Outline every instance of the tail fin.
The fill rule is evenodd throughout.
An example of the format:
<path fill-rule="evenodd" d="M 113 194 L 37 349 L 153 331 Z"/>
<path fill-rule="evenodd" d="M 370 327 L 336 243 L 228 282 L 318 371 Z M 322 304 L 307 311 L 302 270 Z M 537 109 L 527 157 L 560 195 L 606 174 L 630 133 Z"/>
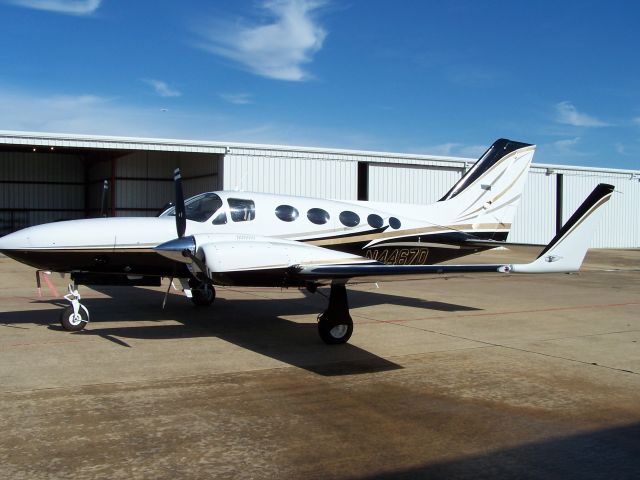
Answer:
<path fill-rule="evenodd" d="M 511 226 L 520 199 L 535 150 L 535 145 L 503 139 L 498 139 L 465 174 L 439 201 L 446 205 L 455 224 L 472 225 L 473 230 L 499 233 L 500 240 L 504 240 Z"/>
<path fill-rule="evenodd" d="M 599 184 L 592 192 L 540 254 L 536 260 L 528 264 L 516 265 L 511 266 L 511 271 L 517 273 L 534 273 L 567 272 L 578 271 L 583 261 L 602 212 L 601 206 L 605 204 L 611 197 L 615 187 L 608 184 Z"/>

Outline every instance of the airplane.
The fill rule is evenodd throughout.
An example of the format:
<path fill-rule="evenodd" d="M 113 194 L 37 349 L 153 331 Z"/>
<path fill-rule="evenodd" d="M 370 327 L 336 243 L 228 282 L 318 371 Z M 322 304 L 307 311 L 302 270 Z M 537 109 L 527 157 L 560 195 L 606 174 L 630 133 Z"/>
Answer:
<path fill-rule="evenodd" d="M 0 253 L 40 270 L 69 273 L 72 281 L 65 297 L 71 304 L 60 313 L 63 329 L 74 331 L 83 330 L 89 321 L 89 311 L 81 302 L 77 285 L 105 285 L 160 286 L 162 277 L 179 280 L 185 294 L 197 305 L 209 305 L 215 300 L 215 286 L 256 286 L 305 288 L 314 293 L 320 286 L 330 285 L 328 308 L 318 316 L 318 335 L 327 344 L 344 344 L 352 336 L 353 324 L 349 311 L 346 283 L 360 281 L 376 281 L 390 276 L 462 273 L 540 273 L 577 271 L 582 263 L 601 207 L 612 195 L 614 186 L 600 183 L 534 261 L 528 264 L 450 265 L 441 262 L 504 245 L 520 200 L 536 145 L 499 138 L 442 198 L 430 205 L 417 205 L 322 199 L 236 191 L 206 192 L 184 200 L 180 170 L 174 172 L 175 204 L 154 217 L 123 217 L 70 220 L 29 227 L 0 238 Z"/>

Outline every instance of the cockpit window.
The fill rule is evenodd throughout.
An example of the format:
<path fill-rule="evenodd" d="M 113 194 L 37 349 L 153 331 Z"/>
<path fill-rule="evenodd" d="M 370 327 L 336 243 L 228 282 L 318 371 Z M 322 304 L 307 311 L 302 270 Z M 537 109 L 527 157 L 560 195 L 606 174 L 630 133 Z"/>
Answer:
<path fill-rule="evenodd" d="M 255 219 L 255 205 L 254 201 L 246 199 L 241 199 L 229 198 L 228 202 L 230 209 L 231 219 L 235 222 L 249 221 Z"/>
<path fill-rule="evenodd" d="M 204 222 L 212 216 L 222 205 L 222 201 L 219 196 L 214 193 L 208 192 L 189 198 L 185 202 L 186 219 L 199 222 Z M 175 207 L 172 207 L 161 216 L 175 216 Z"/>
<path fill-rule="evenodd" d="M 226 213 L 222 209 L 215 217 L 212 221 L 213 226 L 214 225 L 222 225 L 227 223 L 227 218 Z"/>

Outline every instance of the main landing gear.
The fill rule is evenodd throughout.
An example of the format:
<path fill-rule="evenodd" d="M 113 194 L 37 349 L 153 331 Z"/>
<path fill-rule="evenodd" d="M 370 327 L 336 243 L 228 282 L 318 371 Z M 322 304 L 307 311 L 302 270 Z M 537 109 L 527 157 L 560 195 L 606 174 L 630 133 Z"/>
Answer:
<path fill-rule="evenodd" d="M 85 328 L 86 325 L 89 321 L 89 313 L 86 307 L 80 303 L 81 296 L 74 284 L 69 284 L 68 289 L 68 294 L 63 297 L 72 304 L 64 309 L 61 314 L 61 324 L 64 329 L 70 331 L 79 331 Z"/>
<path fill-rule="evenodd" d="M 211 305 L 214 301 L 216 296 L 215 288 L 211 285 L 205 282 L 201 282 L 193 278 L 189 280 L 189 285 L 192 294 L 191 299 L 194 304 L 198 306 L 207 306 Z"/>
<path fill-rule="evenodd" d="M 329 300 L 329 304 L 327 310 L 318 316 L 318 332 L 322 340 L 327 344 L 333 345 L 346 343 L 352 335 L 353 329 L 353 322 L 349 312 L 348 302 L 345 284 L 332 284 Z"/>

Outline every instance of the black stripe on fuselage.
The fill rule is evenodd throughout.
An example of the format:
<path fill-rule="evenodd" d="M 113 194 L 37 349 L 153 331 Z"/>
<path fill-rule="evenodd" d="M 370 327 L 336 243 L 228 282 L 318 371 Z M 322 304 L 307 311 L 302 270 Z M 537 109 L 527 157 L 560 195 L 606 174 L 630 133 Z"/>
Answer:
<path fill-rule="evenodd" d="M 53 249 L 26 249 L 24 250 L 6 250 L 2 251 L 6 256 L 35 268 L 60 272 L 83 271 L 88 272 L 114 274 L 149 275 L 188 277 L 189 273 L 185 264 L 175 262 L 149 249 L 141 250 L 129 249 L 122 251 L 111 249 L 99 250 L 95 249 L 89 250 Z"/>

